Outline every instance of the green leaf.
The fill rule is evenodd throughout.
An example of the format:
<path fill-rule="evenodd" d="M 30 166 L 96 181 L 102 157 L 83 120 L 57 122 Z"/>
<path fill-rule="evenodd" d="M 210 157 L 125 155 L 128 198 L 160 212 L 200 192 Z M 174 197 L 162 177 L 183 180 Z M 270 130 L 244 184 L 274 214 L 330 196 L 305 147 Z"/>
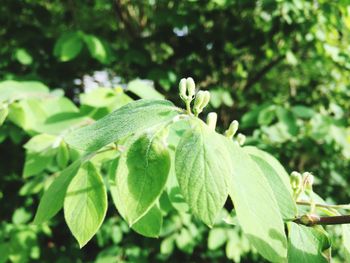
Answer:
<path fill-rule="evenodd" d="M 325 251 L 330 248 L 330 242 L 326 233 L 321 227 L 308 227 L 300 225 L 294 223 L 290 223 L 289 226 L 288 254 L 288 263 L 316 263 L 329 262 L 326 255 Z"/>
<path fill-rule="evenodd" d="M 104 45 L 101 40 L 97 37 L 93 35 L 84 35 L 83 39 L 84 39 L 85 42 L 92 57 L 96 59 L 100 62 L 103 63 L 107 63 L 108 61 L 108 53 Z"/>
<path fill-rule="evenodd" d="M 57 153 L 56 158 L 57 163 L 60 168 L 65 168 L 67 166 L 69 159 L 69 150 L 65 142 L 61 141 L 60 145 L 59 145 Z"/>
<path fill-rule="evenodd" d="M 107 195 L 105 186 L 101 175 L 94 165 L 90 162 L 86 162 L 81 168 L 69 185 L 64 201 L 64 212 L 65 220 L 74 237 L 76 238 L 79 243 L 80 247 L 83 247 L 95 234 L 100 227 L 105 217 L 107 209 Z"/>
<path fill-rule="evenodd" d="M 292 111 L 297 117 L 305 119 L 309 119 L 313 117 L 316 114 L 314 110 L 311 108 L 301 105 L 296 105 L 291 108 Z"/>
<path fill-rule="evenodd" d="M 83 46 L 83 42 L 82 41 L 79 33 L 75 32 L 68 32 L 70 33 L 66 33 L 59 38 L 55 45 L 54 50 L 54 55 L 59 58 L 60 61 L 65 62 L 66 62 L 75 58 L 80 52 Z"/>
<path fill-rule="evenodd" d="M 130 134 L 142 131 L 153 126 L 171 121 L 174 116 L 177 115 L 179 110 L 169 101 L 157 100 L 137 100 L 139 101 L 132 102 L 120 108 L 91 125 L 82 128 L 69 134 L 65 138 L 66 142 L 73 147 L 87 151 L 95 151 Z"/>
<path fill-rule="evenodd" d="M 263 257 L 273 262 L 279 262 L 285 260 L 287 253 L 287 242 L 284 230 L 284 226 L 281 214 L 273 192 L 268 181 L 257 165 L 244 150 L 232 141 L 227 138 L 226 144 L 231 155 L 232 165 L 232 180 L 229 187 L 229 194 L 233 201 L 239 223 L 243 231 L 251 243 Z"/>
<path fill-rule="evenodd" d="M 289 180 L 289 176 L 283 167 L 278 160 L 268 153 L 258 149 L 258 148 L 252 146 L 248 146 L 243 148 L 245 152 L 249 154 L 253 160 L 259 167 L 265 177 L 268 181 L 277 201 L 281 213 L 284 219 L 291 219 L 295 217 L 297 213 L 297 208 L 293 198 L 292 191 Z"/>
<path fill-rule="evenodd" d="M 226 243 L 227 239 L 227 230 L 223 228 L 214 228 L 210 230 L 208 238 L 208 249 L 211 250 L 216 250 L 218 249 Z"/>
<path fill-rule="evenodd" d="M 8 80 L 0 82 L 0 102 L 9 101 L 13 101 L 21 99 L 30 98 L 39 98 L 44 96 L 48 94 L 49 93 L 49 89 L 47 86 L 40 82 L 34 81 L 21 81 Z"/>
<path fill-rule="evenodd" d="M 8 106 L 9 105 L 0 103 L 0 126 L 2 126 L 2 125 L 6 119 L 6 116 L 7 118 L 9 112 L 8 107 Z"/>
<path fill-rule="evenodd" d="M 114 196 L 114 201 L 117 208 L 120 213 L 131 226 L 149 211 L 161 194 L 166 183 L 168 177 L 170 166 L 170 155 L 164 140 L 164 133 L 162 131 L 157 133 L 145 133 L 132 142 L 128 149 L 121 155 L 115 177 L 115 184 L 110 188 Z"/>
<path fill-rule="evenodd" d="M 222 208 L 227 198 L 227 185 L 228 179 L 231 175 L 230 166 L 230 160 L 222 139 L 218 134 L 210 130 L 207 125 L 197 119 L 191 119 L 192 128 L 185 133 L 178 145 L 175 156 L 175 171 L 181 191 L 193 214 L 203 221 L 207 225 L 212 226 L 218 214 Z"/>
<path fill-rule="evenodd" d="M 148 80 L 146 80 L 136 79 L 128 83 L 127 90 L 130 91 L 135 94 L 139 97 L 143 99 L 164 99 L 164 96 L 155 89 L 154 86 L 153 82 Z"/>
<path fill-rule="evenodd" d="M 59 176 L 54 180 L 44 194 L 40 201 L 34 220 L 34 224 L 40 224 L 50 219 L 62 208 L 67 189 L 71 181 L 78 171 L 83 160 L 79 159 L 73 163 L 61 172 Z"/>
<path fill-rule="evenodd" d="M 342 239 L 345 252 L 345 256 L 348 262 L 349 260 L 350 262 L 350 225 L 344 225 L 346 224 L 342 225 Z"/>
<path fill-rule="evenodd" d="M 158 238 L 159 236 L 162 225 L 163 219 L 162 214 L 159 208 L 155 205 L 148 211 L 148 212 L 135 223 L 132 227 L 133 230 L 142 235 L 147 237 Z"/>
<path fill-rule="evenodd" d="M 32 64 L 33 60 L 32 56 L 24 49 L 21 48 L 16 50 L 15 56 L 18 62 L 19 62 L 23 65 L 28 65 Z"/>

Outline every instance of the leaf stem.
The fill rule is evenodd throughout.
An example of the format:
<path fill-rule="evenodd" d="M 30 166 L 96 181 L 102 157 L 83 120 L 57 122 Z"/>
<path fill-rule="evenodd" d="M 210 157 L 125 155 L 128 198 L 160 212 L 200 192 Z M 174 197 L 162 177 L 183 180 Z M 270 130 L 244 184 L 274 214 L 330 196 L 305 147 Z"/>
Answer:
<path fill-rule="evenodd" d="M 328 208 L 335 209 L 343 209 L 350 210 L 350 204 L 331 205 L 327 204 L 314 203 L 315 206 L 318 207 Z M 312 205 L 311 202 L 305 201 L 297 201 L 296 203 L 299 205 L 311 206 Z"/>

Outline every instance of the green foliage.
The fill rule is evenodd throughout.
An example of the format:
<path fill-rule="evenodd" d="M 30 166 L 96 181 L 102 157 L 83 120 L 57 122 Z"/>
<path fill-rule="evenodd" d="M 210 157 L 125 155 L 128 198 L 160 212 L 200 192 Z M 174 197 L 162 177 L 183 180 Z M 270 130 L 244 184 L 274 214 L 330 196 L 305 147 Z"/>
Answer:
<path fill-rule="evenodd" d="M 291 201 L 291 192 L 286 172 L 310 170 L 315 176 L 314 190 L 322 194 L 328 204 L 349 203 L 350 142 L 349 137 L 349 45 L 350 13 L 347 1 L 225 1 L 113 1 L 99 0 L 91 2 L 81 1 L 4 1 L 0 8 L 0 22 L 3 26 L 0 35 L 0 153 L 0 202 L 2 207 L 0 233 L 0 261 L 21 262 L 41 261 L 152 262 L 225 262 L 227 258 L 236 262 L 263 262 L 242 231 L 235 211 L 231 212 L 231 203 L 227 201 L 223 210 L 219 212 L 213 226 L 210 245 L 213 250 L 207 247 L 208 229 L 193 216 L 176 178 L 174 164 L 178 143 L 191 128 L 186 119 L 171 124 L 167 148 L 172 159 L 167 181 L 159 198 L 148 213 L 132 226 L 135 231 L 147 236 L 160 237 L 157 241 L 142 238 L 127 227 L 111 205 L 105 221 L 86 249 L 79 250 L 60 214 L 45 224 L 33 226 L 29 224 L 33 218 L 38 196 L 43 195 L 48 202 L 42 209 L 54 215 L 64 202 L 65 189 L 47 199 L 46 194 L 65 171 L 66 167 L 86 155 L 65 142 L 70 132 L 91 124 L 139 97 L 146 99 L 168 99 L 179 105 L 180 99 L 175 95 L 178 79 L 189 74 L 195 76 L 199 87 L 211 92 L 211 100 L 205 112 L 215 110 L 218 114 L 218 132 L 225 130 L 233 118 L 240 122 L 240 131 L 247 136 L 246 143 L 268 152 L 280 161 L 283 166 L 266 155 L 252 154 L 244 146 L 243 151 L 249 154 L 254 168 L 268 182 L 284 221 L 296 216 L 295 201 Z M 119 150 L 123 150 L 125 135 L 121 133 L 122 140 L 101 143 L 98 148 L 86 151 L 110 151 L 87 156 L 105 180 L 111 162 L 121 153 L 113 149 L 116 141 Z M 335 262 L 349 262 L 349 232 L 346 227 L 325 227 L 332 240 L 332 254 Z M 147 128 L 156 129 L 158 116 L 153 125 L 145 118 L 131 120 L 130 126 L 141 127 L 137 134 Z M 303 192 L 298 201 L 326 203 Z M 100 134 L 114 133 L 119 127 L 112 127 L 110 118 Z M 297 215 L 310 213 L 309 207 L 297 204 Z M 299 245 L 313 251 L 322 251 L 319 241 L 310 246 Z M 92 72 L 101 70 L 108 72 L 108 81 Z M 74 139 L 83 146 L 95 136 Z M 173 116 L 184 113 L 176 110 L 163 124 L 174 121 Z M 322 215 L 330 211 L 316 207 L 316 212 Z M 103 87 L 89 91 L 92 78 L 94 86 Z M 123 124 L 129 124 L 129 115 L 125 114 Z M 221 238 L 215 238 L 220 231 L 227 233 Z M 154 80 L 154 85 L 138 78 Z M 124 77 L 118 81 L 114 72 Z M 348 210 L 339 209 L 339 213 L 346 214 Z M 299 232 L 310 240 L 310 234 Z M 128 135 L 135 133 L 125 130 Z"/>

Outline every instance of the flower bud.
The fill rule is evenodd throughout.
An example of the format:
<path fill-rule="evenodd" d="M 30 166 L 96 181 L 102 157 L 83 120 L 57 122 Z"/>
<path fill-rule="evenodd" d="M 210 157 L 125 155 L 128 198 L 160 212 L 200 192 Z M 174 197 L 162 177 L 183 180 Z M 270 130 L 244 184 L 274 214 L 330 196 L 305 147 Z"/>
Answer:
<path fill-rule="evenodd" d="M 295 171 L 293 171 L 290 176 L 290 182 L 292 190 L 295 191 L 300 189 L 301 191 L 302 185 L 302 177 L 300 173 Z"/>
<path fill-rule="evenodd" d="M 237 120 L 233 120 L 235 121 L 232 121 L 229 127 L 225 132 L 225 136 L 229 138 L 232 138 L 236 133 L 238 129 L 239 125 L 238 121 Z"/>
<path fill-rule="evenodd" d="M 210 100 L 210 95 L 209 91 L 199 91 L 196 96 L 194 104 L 193 110 L 196 116 L 197 116 L 203 111 L 204 107 L 206 107 Z"/>
<path fill-rule="evenodd" d="M 311 190 L 312 192 L 312 188 L 314 181 L 314 177 L 311 173 L 307 172 L 304 172 L 303 175 L 303 183 L 305 190 L 310 192 Z"/>
<path fill-rule="evenodd" d="M 188 98 L 192 100 L 194 98 L 195 92 L 195 83 L 193 79 L 194 78 L 188 77 L 186 80 L 187 91 L 188 97 Z"/>
<path fill-rule="evenodd" d="M 186 79 L 184 78 L 182 78 L 179 83 L 179 92 L 180 98 L 184 101 L 186 101 L 188 99 L 187 92 L 187 86 Z"/>
<path fill-rule="evenodd" d="M 246 136 L 240 133 L 236 136 L 238 137 L 236 138 L 239 145 L 241 146 L 245 143 L 246 137 Z"/>
<path fill-rule="evenodd" d="M 207 116 L 207 124 L 211 130 L 215 131 L 217 120 L 217 114 L 214 112 L 210 112 Z"/>

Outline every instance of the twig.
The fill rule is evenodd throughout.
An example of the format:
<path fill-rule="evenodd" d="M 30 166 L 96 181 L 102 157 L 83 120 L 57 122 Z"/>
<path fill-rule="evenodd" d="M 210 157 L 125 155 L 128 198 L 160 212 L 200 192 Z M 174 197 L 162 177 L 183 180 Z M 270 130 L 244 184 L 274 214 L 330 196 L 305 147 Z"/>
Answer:
<path fill-rule="evenodd" d="M 325 217 L 320 217 L 316 215 L 304 215 L 302 216 L 297 218 L 292 221 L 296 223 L 307 226 L 322 225 L 331 225 L 346 224 L 350 224 L 350 215 L 329 216 Z"/>

